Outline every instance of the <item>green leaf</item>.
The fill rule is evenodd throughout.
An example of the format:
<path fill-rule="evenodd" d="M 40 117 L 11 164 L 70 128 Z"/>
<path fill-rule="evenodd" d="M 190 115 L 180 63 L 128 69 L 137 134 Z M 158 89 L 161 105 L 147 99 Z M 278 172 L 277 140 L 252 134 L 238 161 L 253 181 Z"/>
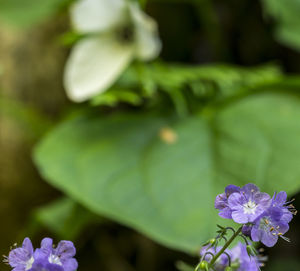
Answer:
<path fill-rule="evenodd" d="M 64 5 L 69 2 L 72 2 L 69 0 L 0 0 L 0 19 L 7 22 L 15 25 L 24 27 L 29 26 L 35 23 L 38 23 L 43 21 L 48 17 L 54 14 Z"/>
<path fill-rule="evenodd" d="M 284 44 L 300 51 L 300 20 L 299 16 L 300 8 L 300 1 L 296 0 L 263 0 L 264 7 L 267 14 L 268 14 L 276 20 L 277 26 L 275 34 L 278 40 Z"/>
<path fill-rule="evenodd" d="M 78 204 L 70 198 L 65 197 L 47 205 L 40 208 L 35 211 L 34 216 L 36 220 L 63 239 L 67 239 L 74 240 L 86 226 L 93 223 L 97 223 L 101 222 L 101 218 L 95 214 L 87 210 Z"/>
<path fill-rule="evenodd" d="M 183 250 L 196 252 L 202 243 L 213 236 L 218 223 L 223 223 L 214 209 L 214 198 L 229 184 L 243 185 L 253 181 L 264 191 L 271 193 L 282 190 L 294 193 L 300 189 L 300 170 L 298 160 L 300 153 L 299 137 L 300 133 L 300 99 L 288 94 L 263 93 L 246 97 L 219 108 L 209 108 L 198 115 L 182 119 L 178 119 L 141 114 L 129 115 L 113 115 L 102 118 L 98 115 L 88 114 L 64 122 L 45 138 L 36 148 L 35 159 L 41 173 L 49 182 L 95 212 L 132 227 L 167 246 Z"/>

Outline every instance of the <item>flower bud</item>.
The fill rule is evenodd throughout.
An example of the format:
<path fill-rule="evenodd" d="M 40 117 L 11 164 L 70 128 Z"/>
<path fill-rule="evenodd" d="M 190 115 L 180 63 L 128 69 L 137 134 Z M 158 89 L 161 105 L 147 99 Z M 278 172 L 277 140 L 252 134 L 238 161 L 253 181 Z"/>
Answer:
<path fill-rule="evenodd" d="M 216 239 L 214 238 L 213 238 L 209 240 L 209 242 L 212 246 L 213 245 L 216 243 Z"/>
<path fill-rule="evenodd" d="M 214 238 L 213 238 L 209 240 L 202 245 L 204 247 L 208 245 L 210 245 L 210 247 L 216 244 L 217 240 Z"/>
<path fill-rule="evenodd" d="M 240 266 L 241 265 L 237 262 L 235 262 L 231 264 L 231 271 L 233 269 L 234 270 L 238 269 Z"/>
<path fill-rule="evenodd" d="M 256 256 L 257 254 L 256 249 L 255 251 L 255 247 L 254 249 L 251 245 L 247 245 L 246 249 L 249 256 Z"/>
<path fill-rule="evenodd" d="M 199 266 L 201 271 L 202 270 L 208 271 L 208 262 L 206 261 L 202 261 Z"/>

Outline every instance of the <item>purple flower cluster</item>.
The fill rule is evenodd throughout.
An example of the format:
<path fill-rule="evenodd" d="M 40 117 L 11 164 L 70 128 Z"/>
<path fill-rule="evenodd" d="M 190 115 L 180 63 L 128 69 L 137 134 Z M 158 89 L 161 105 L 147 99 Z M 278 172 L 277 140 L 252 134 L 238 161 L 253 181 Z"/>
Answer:
<path fill-rule="evenodd" d="M 76 252 L 74 245 L 71 241 L 60 241 L 55 249 L 52 239 L 48 238 L 44 238 L 41 243 L 41 247 L 34 250 L 31 242 L 29 238 L 25 238 L 21 247 L 18 247 L 10 251 L 9 255 L 6 260 L 11 267 L 13 268 L 12 271 L 73 271 L 77 270 L 78 265 L 77 261 L 73 257 L 75 256 Z"/>
<path fill-rule="evenodd" d="M 287 200 L 287 194 L 283 191 L 276 194 L 276 192 L 272 198 L 266 193 L 260 192 L 257 186 L 253 184 L 247 184 L 241 188 L 234 185 L 227 186 L 224 193 L 217 196 L 215 202 L 215 208 L 219 210 L 219 215 L 224 218 L 233 219 L 236 223 L 243 224 L 243 234 L 250 236 L 253 241 L 260 241 L 267 246 L 271 247 L 275 245 L 279 236 L 288 241 L 287 237 L 282 236 L 289 230 L 289 223 L 292 219 L 296 211 L 292 205 Z"/>
<path fill-rule="evenodd" d="M 232 266 L 236 271 L 259 271 L 261 266 L 263 266 L 262 259 L 259 255 L 257 256 L 249 256 L 247 250 L 247 245 L 240 243 L 231 249 L 226 249 L 224 253 L 218 258 L 214 266 L 214 270 L 219 271 L 224 271 L 229 264 L 229 258 Z M 212 254 L 218 253 L 222 247 L 212 248 L 207 249 L 207 248 L 203 247 L 200 253 L 204 260 L 209 262 L 212 258 Z"/>

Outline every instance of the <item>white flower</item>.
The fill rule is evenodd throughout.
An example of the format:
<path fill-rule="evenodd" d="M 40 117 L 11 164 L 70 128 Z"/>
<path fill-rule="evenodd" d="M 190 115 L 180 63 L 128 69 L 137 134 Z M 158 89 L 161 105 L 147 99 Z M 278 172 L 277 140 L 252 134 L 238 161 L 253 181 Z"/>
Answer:
<path fill-rule="evenodd" d="M 76 31 L 86 36 L 75 45 L 65 67 L 64 82 L 67 94 L 71 100 L 78 102 L 84 101 L 104 91 L 110 87 L 131 62 L 135 58 L 146 61 L 155 58 L 160 53 L 161 45 L 157 32 L 157 26 L 154 20 L 144 13 L 137 4 L 126 0 L 79 0 L 71 7 L 71 17 L 72 23 Z"/>

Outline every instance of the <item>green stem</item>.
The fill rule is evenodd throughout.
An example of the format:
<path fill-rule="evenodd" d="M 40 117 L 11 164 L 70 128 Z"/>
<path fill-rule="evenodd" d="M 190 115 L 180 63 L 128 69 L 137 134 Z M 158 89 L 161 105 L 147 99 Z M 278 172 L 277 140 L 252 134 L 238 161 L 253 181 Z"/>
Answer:
<path fill-rule="evenodd" d="M 200 267 L 201 261 L 196 267 L 194 271 L 198 271 Z"/>
<path fill-rule="evenodd" d="M 209 268 L 211 268 L 216 261 L 224 252 L 237 236 L 241 233 L 242 229 L 243 226 L 241 226 L 232 236 L 225 244 L 221 250 L 213 257 L 209 264 Z"/>

